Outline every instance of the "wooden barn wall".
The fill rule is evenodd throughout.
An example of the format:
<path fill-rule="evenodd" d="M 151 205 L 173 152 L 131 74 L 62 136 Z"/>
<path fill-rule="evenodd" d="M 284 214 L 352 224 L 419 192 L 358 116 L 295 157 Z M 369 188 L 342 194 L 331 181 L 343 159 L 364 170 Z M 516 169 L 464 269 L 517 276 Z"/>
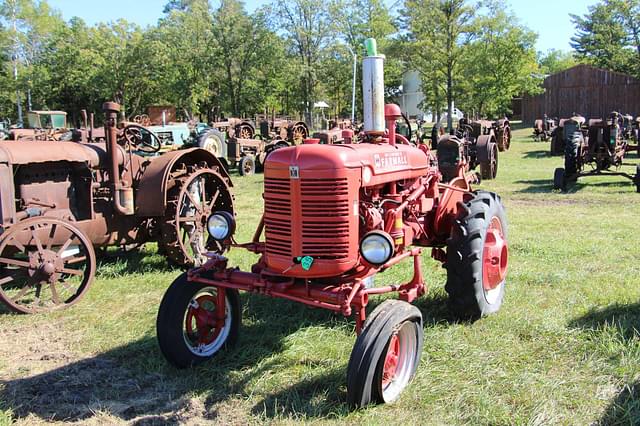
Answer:
<path fill-rule="evenodd" d="M 544 82 L 545 93 L 534 96 L 525 96 L 522 101 L 522 120 L 531 124 L 535 119 L 540 118 L 546 113 L 552 117 L 568 117 L 577 112 L 587 118 L 599 118 L 608 116 L 611 111 L 615 111 L 640 117 L 640 81 L 630 76 L 584 65 L 580 65 L 568 70 L 547 77 Z"/>

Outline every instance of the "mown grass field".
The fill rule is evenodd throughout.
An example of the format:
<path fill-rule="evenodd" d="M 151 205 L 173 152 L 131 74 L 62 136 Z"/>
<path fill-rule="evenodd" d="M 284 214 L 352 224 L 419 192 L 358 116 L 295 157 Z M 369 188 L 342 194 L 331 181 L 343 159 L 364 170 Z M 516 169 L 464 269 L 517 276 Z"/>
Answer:
<path fill-rule="evenodd" d="M 155 321 L 158 305 L 166 287 L 180 271 L 170 269 L 150 244 L 143 253 L 102 260 L 98 277 L 85 299 L 70 310 L 46 315 L 16 316 L 0 310 L 0 423 L 36 424 L 50 422 L 157 424 L 172 423 L 247 424 L 309 422 L 345 424 L 414 424 L 531 425 L 640 424 L 640 197 L 632 183 L 621 178 L 593 178 L 579 182 L 569 193 L 552 192 L 551 183 L 554 168 L 562 163 L 561 157 L 547 157 L 548 144 L 531 141 L 529 128 L 517 130 L 511 151 L 500 156 L 499 178 L 481 185 L 501 194 L 508 211 L 511 260 L 505 304 L 498 314 L 473 323 L 455 322 L 446 310 L 445 271 L 425 255 L 425 269 L 431 292 L 417 303 L 425 319 L 425 345 L 417 376 L 396 404 L 350 412 L 346 406 L 346 367 L 355 338 L 354 323 L 330 313 L 279 300 L 243 295 L 244 319 L 239 345 L 209 363 L 187 372 L 170 368 L 161 356 L 155 340 Z M 234 179 L 239 223 L 238 241 L 249 240 L 261 214 L 262 175 Z M 409 278 L 410 262 L 379 276 L 377 284 L 397 282 Z M 234 251 L 230 262 L 249 269 L 254 257 Z M 635 154 L 630 154 L 629 163 L 639 162 Z"/>

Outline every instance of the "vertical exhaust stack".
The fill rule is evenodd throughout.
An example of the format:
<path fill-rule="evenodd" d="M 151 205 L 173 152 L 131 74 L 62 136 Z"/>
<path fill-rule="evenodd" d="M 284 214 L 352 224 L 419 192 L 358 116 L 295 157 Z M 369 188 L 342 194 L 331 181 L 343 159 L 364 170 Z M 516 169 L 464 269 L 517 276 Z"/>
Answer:
<path fill-rule="evenodd" d="M 117 121 L 117 115 L 120 110 L 120 105 L 114 102 L 105 102 L 102 107 L 105 114 L 105 134 L 107 143 L 106 147 L 108 156 L 108 171 L 110 182 L 110 186 L 113 198 L 113 206 L 115 211 L 122 215 L 133 215 L 135 211 L 134 206 L 133 188 L 127 182 L 120 179 L 118 158 L 117 131 L 116 127 Z"/>
<path fill-rule="evenodd" d="M 367 52 L 367 56 L 363 58 L 363 74 L 364 132 L 370 135 L 383 135 L 385 131 L 384 102 L 384 70 L 383 65 L 385 57 L 377 54 L 376 39 L 370 38 L 365 41 L 365 47 Z"/>

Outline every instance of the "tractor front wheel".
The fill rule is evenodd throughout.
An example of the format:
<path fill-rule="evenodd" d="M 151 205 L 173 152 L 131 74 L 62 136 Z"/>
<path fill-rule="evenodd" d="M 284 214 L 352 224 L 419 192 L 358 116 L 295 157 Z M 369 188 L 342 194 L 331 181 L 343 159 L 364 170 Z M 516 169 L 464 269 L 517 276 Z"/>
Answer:
<path fill-rule="evenodd" d="M 350 405 L 357 408 L 374 403 L 391 403 L 397 399 L 413 378 L 419 363 L 424 339 L 422 315 L 416 307 L 406 302 L 395 300 L 386 300 L 373 311 L 365 323 L 362 333 L 358 336 L 349 361 L 347 372 L 347 398 Z"/>
<path fill-rule="evenodd" d="M 249 176 L 254 174 L 256 169 L 256 165 L 255 160 L 253 156 L 248 155 L 244 157 L 243 156 L 239 164 L 239 174 L 242 176 Z"/>
<path fill-rule="evenodd" d="M 497 175 L 498 165 L 498 148 L 495 142 L 491 142 L 488 148 L 489 152 L 488 159 L 484 161 L 480 162 L 480 170 L 482 179 L 487 180 L 495 179 Z"/>
<path fill-rule="evenodd" d="M 559 190 L 565 190 L 565 169 L 563 168 L 556 168 L 554 174 L 554 189 Z"/>
<path fill-rule="evenodd" d="M 239 332 L 242 310 L 238 291 L 188 281 L 187 274 L 183 272 L 171 285 L 166 292 L 159 307 L 156 325 L 158 342 L 162 353 L 169 362 L 178 368 L 187 368 L 201 363 L 211 358 L 224 348 L 232 346 L 236 342 Z"/>
<path fill-rule="evenodd" d="M 497 194 L 479 190 L 472 199 L 465 203 L 460 209 L 447 244 L 447 260 L 445 265 L 447 270 L 447 282 L 445 288 L 449 296 L 449 307 L 456 316 L 466 319 L 475 319 L 498 311 L 502 303 L 504 296 L 508 263 L 507 224 L 505 211 L 500 198 Z"/>
<path fill-rule="evenodd" d="M 637 193 L 640 193 L 640 165 L 639 163 L 636 167 L 635 181 Z"/>

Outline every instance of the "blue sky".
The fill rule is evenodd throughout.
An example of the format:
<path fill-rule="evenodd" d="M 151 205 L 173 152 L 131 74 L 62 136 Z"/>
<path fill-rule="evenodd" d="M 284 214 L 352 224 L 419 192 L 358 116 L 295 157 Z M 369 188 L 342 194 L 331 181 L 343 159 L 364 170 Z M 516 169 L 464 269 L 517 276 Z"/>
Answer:
<path fill-rule="evenodd" d="M 588 6 L 594 4 L 598 0 L 507 0 L 515 14 L 526 26 L 539 34 L 537 49 L 543 51 L 553 48 L 565 50 L 570 50 L 569 41 L 574 32 L 574 28 L 569 17 L 570 13 L 581 15 L 586 14 Z M 162 10 L 167 0 L 116 0 L 102 1 L 70 0 L 48 0 L 51 5 L 61 11 L 65 19 L 69 19 L 74 16 L 79 16 L 90 24 L 102 21 L 110 21 L 123 18 L 143 26 L 154 24 L 162 14 Z M 250 0 L 245 2 L 248 10 L 252 11 L 256 8 L 269 2 L 269 0 Z"/>

